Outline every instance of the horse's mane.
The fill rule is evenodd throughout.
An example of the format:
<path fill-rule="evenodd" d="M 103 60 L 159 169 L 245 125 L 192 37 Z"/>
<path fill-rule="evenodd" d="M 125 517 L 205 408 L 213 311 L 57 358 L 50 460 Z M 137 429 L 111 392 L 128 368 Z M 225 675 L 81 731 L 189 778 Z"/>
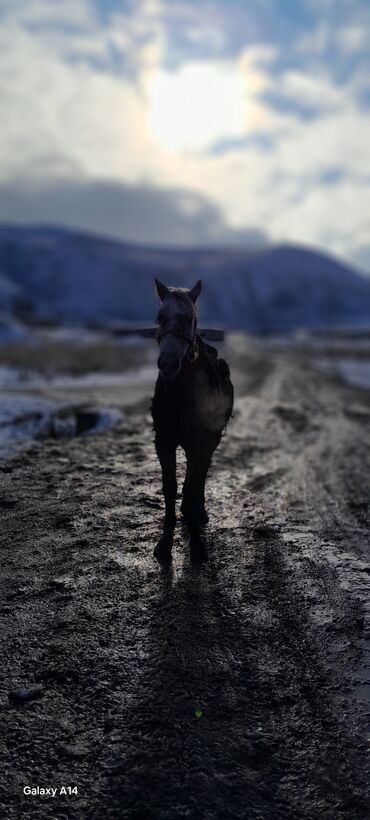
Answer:
<path fill-rule="evenodd" d="M 200 356 L 200 360 L 202 365 L 206 371 L 212 384 L 218 388 L 220 388 L 224 377 L 230 373 L 228 367 L 224 360 L 218 358 L 218 350 L 212 346 L 205 343 L 201 336 L 197 334 L 196 338 Z"/>

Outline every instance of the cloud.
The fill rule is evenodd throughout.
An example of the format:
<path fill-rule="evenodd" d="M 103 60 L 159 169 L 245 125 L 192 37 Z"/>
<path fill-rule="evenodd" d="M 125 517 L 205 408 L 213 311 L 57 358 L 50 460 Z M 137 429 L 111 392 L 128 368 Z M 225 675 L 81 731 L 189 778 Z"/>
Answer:
<path fill-rule="evenodd" d="M 369 37 L 369 26 L 352 25 L 339 28 L 335 35 L 338 46 L 345 54 L 357 54 L 361 50 L 368 47 Z"/>
<path fill-rule="evenodd" d="M 348 2 L 344 0 L 305 0 L 315 12 L 315 23 L 307 30 L 300 34 L 296 46 L 297 50 L 311 63 L 319 58 L 323 59 L 334 74 L 349 77 L 353 69 L 353 64 L 362 60 L 367 57 L 370 31 L 370 9 L 368 3 L 363 0 L 352 0 Z"/>
<path fill-rule="evenodd" d="M 7 222 L 26 223 L 60 224 L 73 228 L 95 232 L 117 239 L 134 241 L 158 245 L 225 245 L 262 246 L 267 240 L 266 234 L 258 229 L 234 229 L 227 225 L 219 209 L 203 196 L 181 189 L 156 188 L 148 185 L 130 185 L 105 181 L 95 181 L 75 182 L 72 177 L 67 180 L 28 181 L 0 186 L 0 220 Z"/>
<path fill-rule="evenodd" d="M 57 48 L 53 33 L 18 27 L 16 37 L 12 30 L 14 23 L 14 14 L 0 35 L 0 71 L 1 81 L 0 115 L 2 126 L 0 137 L 0 153 L 3 159 L 0 169 L 0 179 L 5 180 L 34 174 L 36 164 L 44 176 L 56 174 L 50 158 L 64 156 L 65 166 L 72 165 L 81 176 L 135 179 L 146 176 L 156 165 L 160 153 L 147 132 L 145 120 L 145 101 L 142 92 L 130 78 L 121 73 L 91 63 L 91 54 L 98 40 L 95 19 L 91 17 L 91 29 L 85 31 L 78 60 L 66 59 L 64 52 L 67 48 L 71 53 L 77 45 L 73 36 L 64 38 L 59 31 Z M 111 43 L 111 31 L 100 39 L 100 55 L 107 54 Z M 147 55 L 153 43 L 147 42 L 141 47 L 140 64 L 144 82 L 146 66 L 142 51 Z M 114 35 L 116 41 L 119 36 L 119 27 Z M 41 159 L 46 159 L 43 171 Z"/>
<path fill-rule="evenodd" d="M 370 270 L 370 244 L 366 242 L 366 244 L 357 248 L 353 255 L 353 260 L 356 265 L 365 272 Z"/>
<path fill-rule="evenodd" d="M 312 108 L 318 112 L 326 114 L 331 110 L 339 107 L 344 101 L 346 90 L 332 82 L 330 78 L 321 72 L 316 73 L 299 71 L 286 71 L 279 79 L 278 88 L 281 96 L 287 100 L 291 100 Z"/>
<path fill-rule="evenodd" d="M 91 24 L 93 17 L 92 8 L 88 0 L 66 0 L 62 3 L 50 3 L 49 0 L 32 0 L 32 2 L 25 2 L 25 0 L 3 0 L 1 8 L 1 12 L 7 21 L 17 25 L 21 25 L 25 24 L 35 26 L 39 26 L 44 29 L 48 27 L 63 24 L 69 27 L 74 26 L 85 26 Z"/>
<path fill-rule="evenodd" d="M 273 238 L 323 244 L 327 249 L 354 258 L 366 244 L 365 229 L 369 207 L 368 150 L 370 123 L 368 74 L 363 33 L 370 24 L 365 2 L 354 0 L 351 13 L 345 1 L 321 3 L 311 0 L 296 4 L 289 18 L 275 0 L 266 0 L 254 9 L 240 0 L 207 2 L 150 0 L 111 4 L 96 0 L 67 0 L 62 4 L 33 0 L 4 0 L 0 7 L 0 185 L 0 216 L 4 219 L 51 219 L 130 238 L 178 242 L 207 241 L 223 236 L 225 241 L 247 239 L 250 224 Z M 174 98 L 181 115 L 184 90 L 190 76 L 193 87 L 199 87 L 197 112 L 189 105 L 189 115 L 181 121 L 174 107 L 168 113 L 168 100 Z M 159 129 L 153 125 L 153 92 L 160 77 L 168 87 L 161 100 Z M 239 113 L 236 122 L 227 112 L 233 89 L 238 89 Z M 168 122 L 175 126 L 175 140 L 168 140 Z M 210 107 L 210 82 L 218 92 Z"/>

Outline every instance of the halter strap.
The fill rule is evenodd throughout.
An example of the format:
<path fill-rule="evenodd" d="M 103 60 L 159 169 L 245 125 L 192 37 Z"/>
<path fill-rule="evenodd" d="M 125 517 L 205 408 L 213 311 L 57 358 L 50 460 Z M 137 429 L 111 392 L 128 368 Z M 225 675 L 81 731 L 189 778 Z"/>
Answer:
<path fill-rule="evenodd" d="M 192 338 L 188 336 L 180 331 L 170 330 L 157 334 L 157 340 L 159 344 L 166 335 L 172 335 L 182 339 L 189 344 L 189 348 L 182 362 L 181 369 L 190 369 L 198 358 L 199 354 L 199 343 L 198 345 L 199 338 L 197 334 L 197 323 L 195 318 L 194 329 L 194 334 Z M 189 359 L 189 352 L 192 351 L 193 355 Z"/>
<path fill-rule="evenodd" d="M 164 333 L 159 333 L 157 334 L 157 338 L 158 342 L 167 335 L 173 335 L 183 339 L 184 340 L 190 344 L 188 345 L 193 345 L 195 340 L 196 333 L 195 332 L 193 339 L 188 336 L 180 332 L 176 331 L 169 330 L 167 331 L 162 332 Z"/>

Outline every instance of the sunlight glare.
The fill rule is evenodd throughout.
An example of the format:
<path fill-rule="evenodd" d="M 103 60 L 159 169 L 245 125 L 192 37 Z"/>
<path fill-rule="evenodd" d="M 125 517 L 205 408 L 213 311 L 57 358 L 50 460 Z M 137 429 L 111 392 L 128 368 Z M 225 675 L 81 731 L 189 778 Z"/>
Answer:
<path fill-rule="evenodd" d="M 243 137 L 246 130 L 247 91 L 245 79 L 241 70 L 226 63 L 220 64 L 206 62 L 187 64 L 174 73 L 162 70 L 156 72 L 150 84 L 148 94 L 149 99 L 148 122 L 149 128 L 155 139 L 167 149 L 174 152 L 195 151 L 202 151 L 226 139 Z"/>

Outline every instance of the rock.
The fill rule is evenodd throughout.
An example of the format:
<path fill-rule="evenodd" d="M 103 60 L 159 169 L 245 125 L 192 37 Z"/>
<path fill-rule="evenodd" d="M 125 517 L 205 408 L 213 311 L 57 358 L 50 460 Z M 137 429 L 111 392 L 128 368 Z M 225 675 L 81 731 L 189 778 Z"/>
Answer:
<path fill-rule="evenodd" d="M 69 590 L 74 587 L 73 579 L 69 576 L 65 576 L 63 577 L 55 577 L 50 580 L 50 585 L 62 591 L 66 590 L 70 591 Z"/>
<path fill-rule="evenodd" d="M 76 759 L 82 759 L 87 756 L 89 750 L 85 746 L 77 744 L 60 744 L 58 748 L 62 755 L 69 758 Z"/>

